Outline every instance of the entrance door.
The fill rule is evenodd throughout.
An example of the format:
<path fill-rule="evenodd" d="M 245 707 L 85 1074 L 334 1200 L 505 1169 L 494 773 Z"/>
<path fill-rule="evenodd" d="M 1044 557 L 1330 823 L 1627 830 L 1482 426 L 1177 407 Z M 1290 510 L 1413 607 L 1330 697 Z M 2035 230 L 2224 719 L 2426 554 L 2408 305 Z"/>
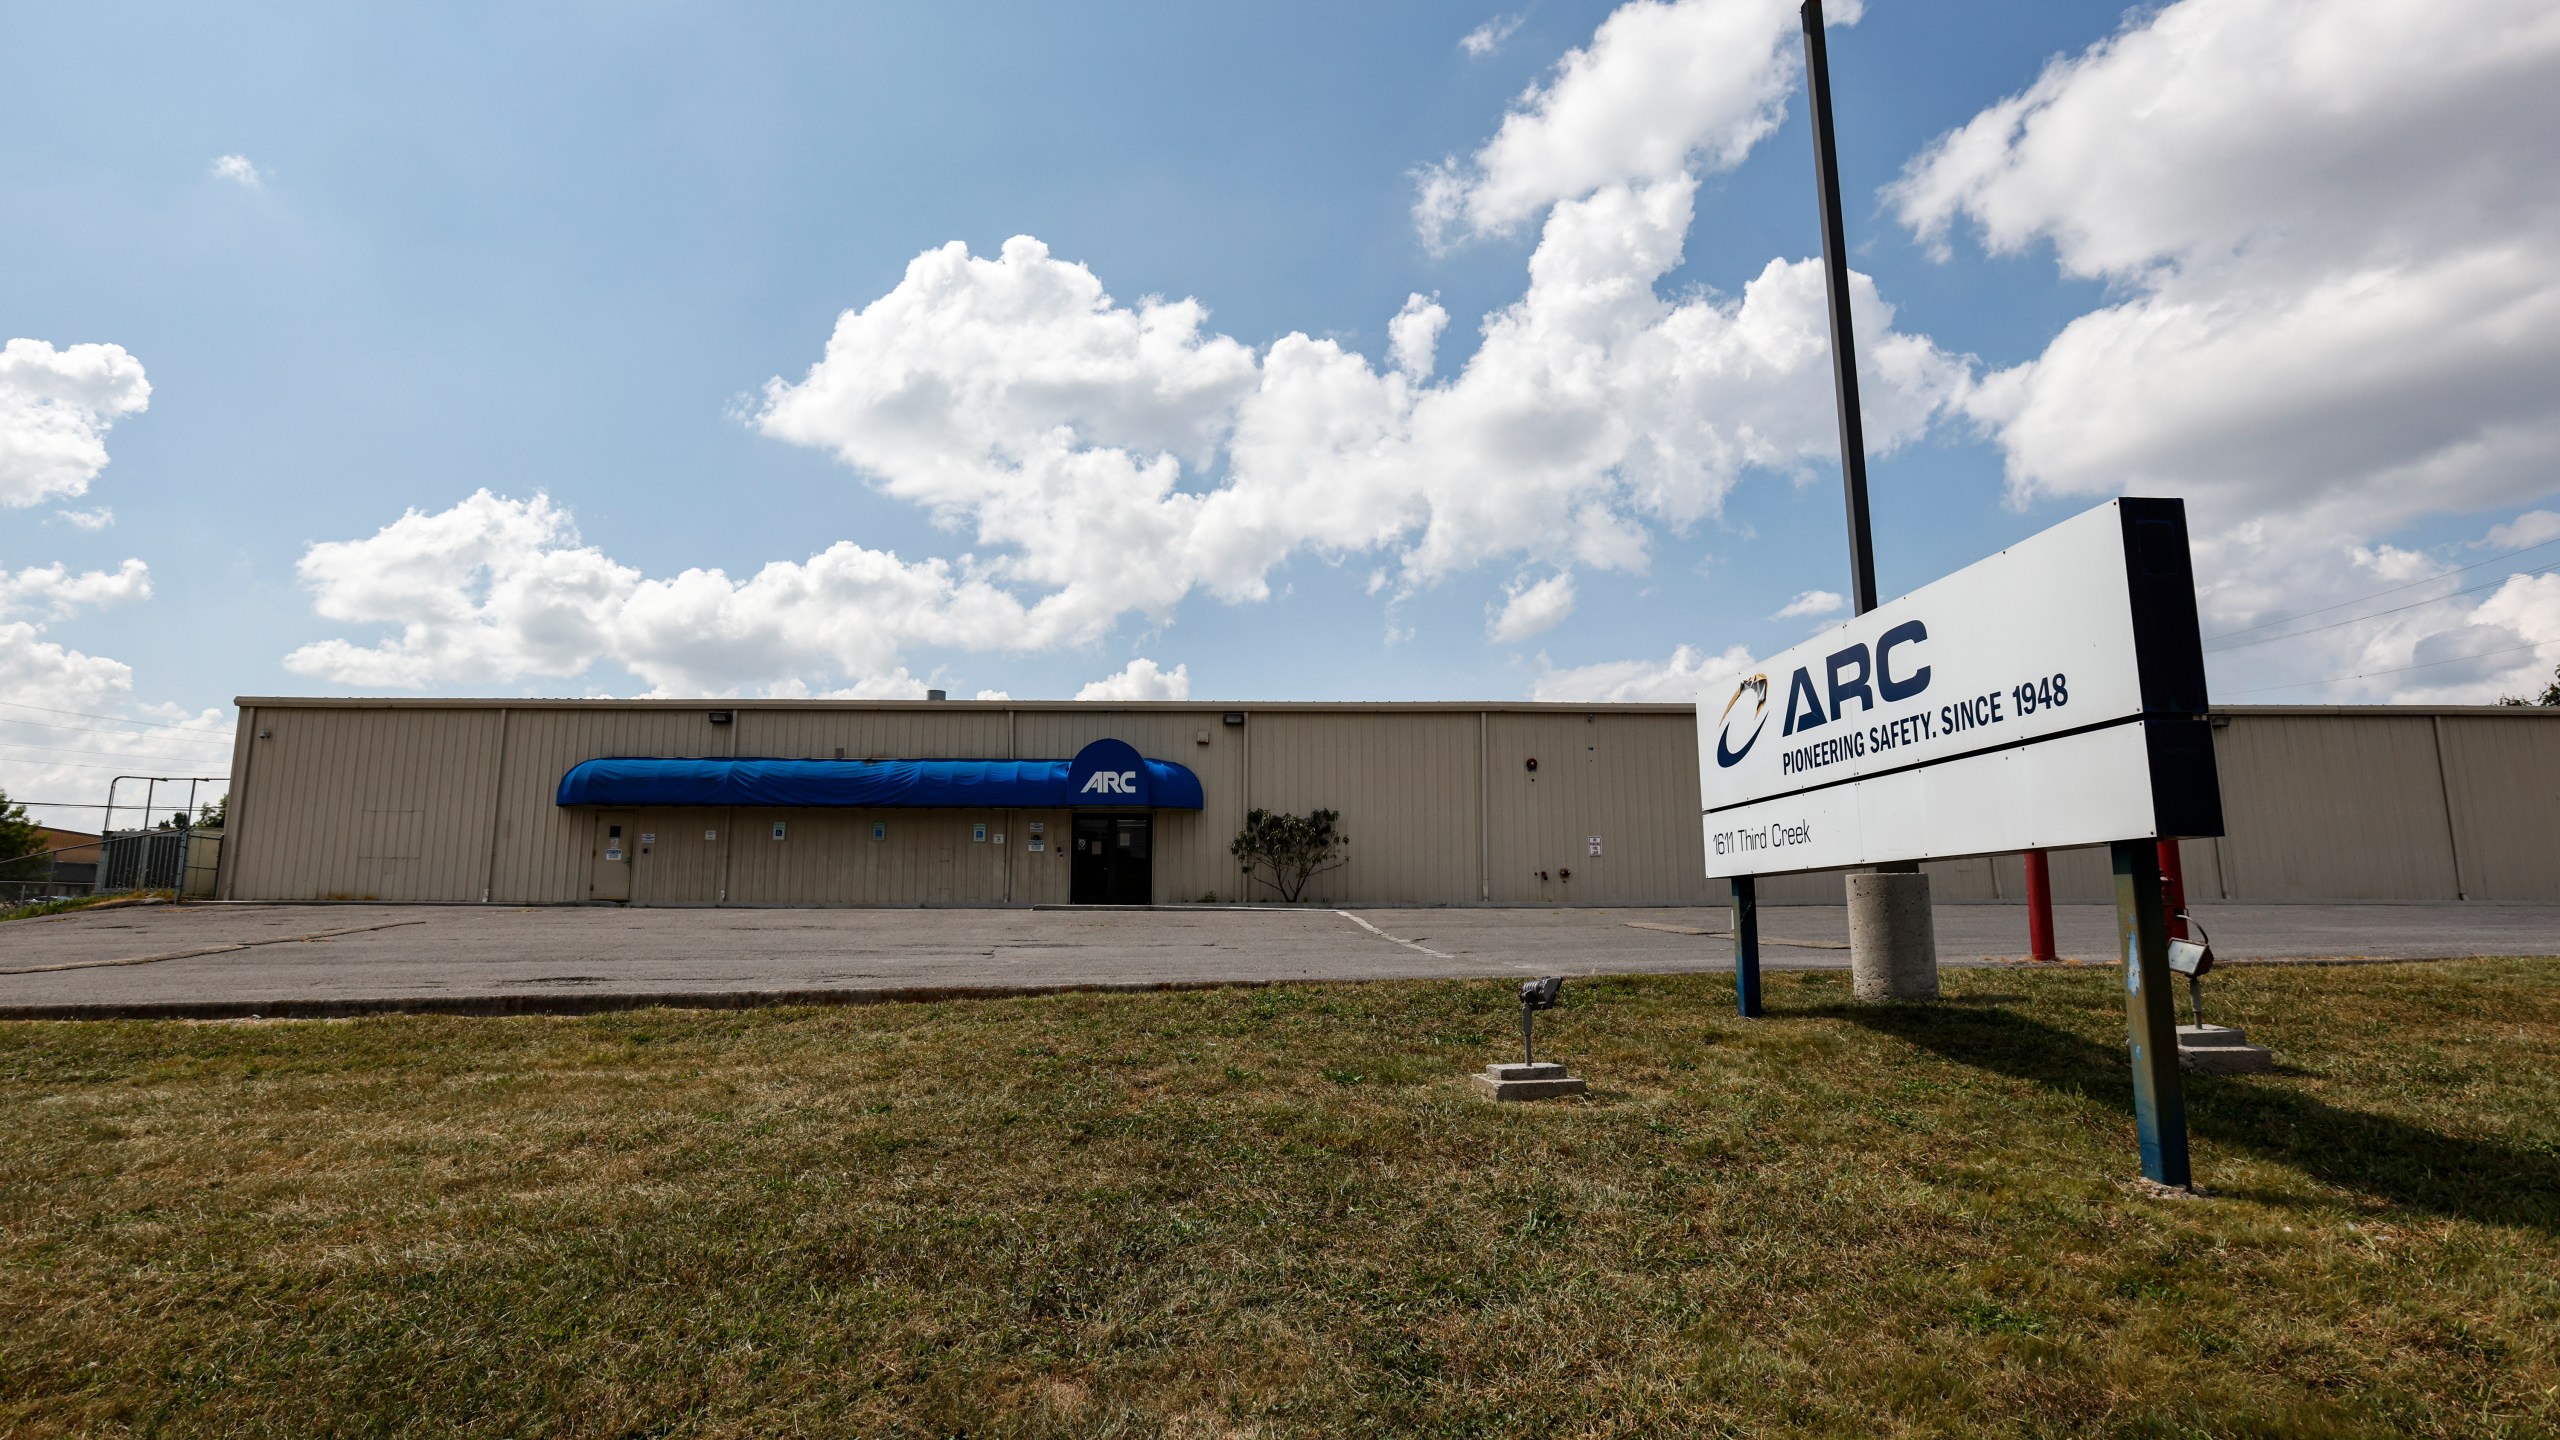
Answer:
<path fill-rule="evenodd" d="M 597 815 L 591 859 L 590 900 L 628 903 L 632 892 L 632 860 L 636 835 L 631 814 L 622 812 L 604 812 Z"/>
<path fill-rule="evenodd" d="M 1071 902 L 1083 904 L 1152 904 L 1151 839 L 1152 815 L 1107 812 L 1080 814 L 1073 817 L 1074 849 L 1071 872 Z"/>

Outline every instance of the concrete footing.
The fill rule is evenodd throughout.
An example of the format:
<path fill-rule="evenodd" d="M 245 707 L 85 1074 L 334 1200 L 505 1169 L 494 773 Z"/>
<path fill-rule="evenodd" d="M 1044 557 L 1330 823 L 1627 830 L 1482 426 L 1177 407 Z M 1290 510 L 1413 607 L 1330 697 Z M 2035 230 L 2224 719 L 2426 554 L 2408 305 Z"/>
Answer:
<path fill-rule="evenodd" d="M 1935 1000 L 1940 992 L 1928 876 L 1917 873 L 1878 872 L 1849 874 L 1845 878 L 1853 992 L 1860 1001 Z"/>
<path fill-rule="evenodd" d="M 2238 1027 L 2208 1025 L 2182 1025 L 2177 1028 L 2179 1063 L 2184 1069 L 2205 1074 L 2269 1073 L 2273 1068 L 2272 1052 L 2268 1048 L 2248 1043 L 2245 1031 Z"/>
<path fill-rule="evenodd" d="M 1480 1096 L 1496 1101 L 1525 1101 L 1584 1093 L 1588 1086 L 1583 1079 L 1569 1075 L 1563 1064 L 1541 1062 L 1532 1064 L 1500 1063 L 1488 1065 L 1483 1073 L 1469 1077 Z"/>

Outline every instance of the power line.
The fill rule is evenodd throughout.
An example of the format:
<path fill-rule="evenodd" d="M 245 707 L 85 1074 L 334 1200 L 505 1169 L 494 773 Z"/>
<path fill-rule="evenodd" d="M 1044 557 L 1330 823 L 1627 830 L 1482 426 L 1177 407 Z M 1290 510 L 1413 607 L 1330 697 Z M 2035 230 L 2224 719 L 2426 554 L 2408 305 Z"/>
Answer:
<path fill-rule="evenodd" d="M 126 810 L 140 808 L 138 802 L 121 801 L 111 807 L 103 803 L 91 802 L 53 802 L 11 799 L 6 803 L 11 806 L 27 806 L 43 808 L 81 808 L 97 810 Z M 223 777 L 179 777 L 182 778 L 218 779 Z M 159 806 L 156 800 L 152 808 L 156 810 Z"/>
<path fill-rule="evenodd" d="M 29 759 L 21 759 L 13 757 L 0 757 L 26 767 L 36 767 L 120 771 L 123 766 L 68 761 Z M 228 779 L 227 775 L 221 776 L 174 777 L 180 779 Z M 135 757 L 146 763 L 164 763 L 152 761 L 151 757 Z"/>
<path fill-rule="evenodd" d="M 2227 639 L 2284 624 L 2434 582 L 2538 550 L 2560 542 L 2560 537 L 2548 540 L 2462 567 L 2325 606 L 2263 622 L 2233 631 L 2204 638 L 2206 642 Z"/>
<path fill-rule="evenodd" d="M 2327 679 L 2258 688 L 2234 693 L 2243 695 L 2314 686 L 2395 674 L 2531 650 L 2538 650 L 2553 645 L 2560 645 L 2560 640 L 2550 640 L 2447 659 L 2395 668 L 2334 677 Z"/>
<path fill-rule="evenodd" d="M 66 715 L 89 719 L 106 720 L 114 723 L 152 728 L 176 730 L 199 734 L 214 734 L 203 727 L 156 722 L 32 705 L 19 702 L 0 700 L 0 705 L 50 714 Z M 21 723 L 43 723 L 39 722 L 16 722 Z"/>
<path fill-rule="evenodd" d="M 209 757 L 201 756 L 174 756 L 162 753 L 102 751 L 36 745 L 0 740 L 0 749 L 33 750 L 56 754 L 71 754 L 111 759 L 125 758 L 141 763 L 156 763 L 189 765 L 202 763 Z"/>
<path fill-rule="evenodd" d="M 79 735 L 96 735 L 181 742 L 189 735 L 200 735 L 202 739 L 193 743 L 226 745 L 232 743 L 233 735 L 227 732 L 182 730 L 170 735 L 153 735 L 95 725 L 80 725 L 59 721 L 34 720 L 13 716 L 0 715 L 0 726 L 13 726 L 37 728 Z"/>
<path fill-rule="evenodd" d="M 2502 578 L 2420 601 L 2297 631 L 2210 649 L 2207 653 L 2223 653 L 2318 633 L 2435 604 L 2478 591 L 2501 587 L 2513 579 L 2543 574 L 2560 568 L 2560 563 L 2531 570 L 2518 571 Z"/>

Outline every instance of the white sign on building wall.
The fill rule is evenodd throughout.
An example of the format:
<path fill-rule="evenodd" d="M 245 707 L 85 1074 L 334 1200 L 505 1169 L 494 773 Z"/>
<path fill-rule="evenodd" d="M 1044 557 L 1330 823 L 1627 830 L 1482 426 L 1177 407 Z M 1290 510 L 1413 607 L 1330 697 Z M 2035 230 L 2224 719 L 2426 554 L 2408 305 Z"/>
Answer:
<path fill-rule="evenodd" d="M 2125 498 L 2098 507 L 1707 688 L 1698 712 L 1707 875 L 1725 877 L 2020 851 L 2170 835 L 2220 835 L 2222 827 L 2183 509 L 2180 501 Z"/>

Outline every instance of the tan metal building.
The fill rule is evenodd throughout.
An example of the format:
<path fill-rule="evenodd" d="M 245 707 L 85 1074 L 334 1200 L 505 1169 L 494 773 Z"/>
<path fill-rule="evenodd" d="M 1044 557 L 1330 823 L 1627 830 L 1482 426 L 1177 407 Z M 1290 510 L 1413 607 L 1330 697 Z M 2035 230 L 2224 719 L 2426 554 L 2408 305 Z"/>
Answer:
<path fill-rule="evenodd" d="M 1704 877 L 1694 714 L 1689 705 L 1316 704 L 310 699 L 245 697 L 241 705 L 219 894 L 232 899 L 668 905 L 1027 905 L 1099 898 L 1167 902 L 1251 899 L 1227 850 L 1248 809 L 1340 811 L 1350 861 L 1314 882 L 1309 900 L 1368 905 L 1699 905 L 1724 898 Z M 2227 837 L 2186 842 L 2191 896 L 2255 900 L 2560 900 L 2560 710 L 2252 707 L 2216 712 Z M 1049 761 L 1057 768 L 1106 739 L 1197 777 L 1199 806 L 820 805 L 577 803 L 563 783 L 582 764 L 607 759 L 850 763 L 934 766 Z M 2017 860 L 2007 857 L 1932 864 L 1941 900 L 2014 900 L 2023 892 Z M 2057 897 L 2100 901 L 2110 895 L 2103 850 L 2055 857 Z M 1763 881 L 1762 903 L 1839 900 L 1837 880 L 1808 875 Z"/>

